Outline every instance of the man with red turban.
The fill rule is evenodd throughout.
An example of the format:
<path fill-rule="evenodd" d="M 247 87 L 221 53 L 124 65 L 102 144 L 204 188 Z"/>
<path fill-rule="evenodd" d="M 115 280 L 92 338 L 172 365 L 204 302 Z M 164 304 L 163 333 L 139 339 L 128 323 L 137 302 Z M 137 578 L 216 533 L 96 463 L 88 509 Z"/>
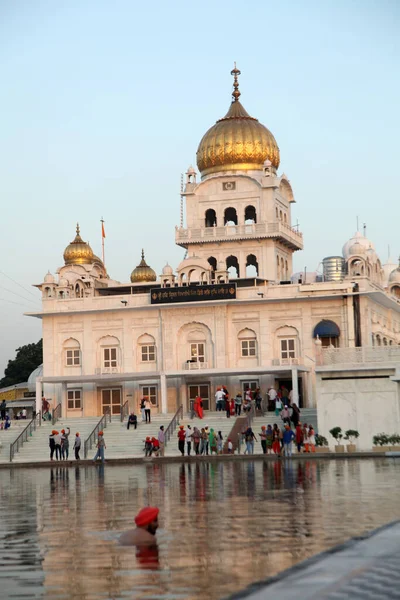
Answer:
<path fill-rule="evenodd" d="M 155 535 L 158 528 L 158 519 L 159 509 L 156 507 L 152 507 L 148 506 L 140 510 L 135 518 L 136 528 L 128 531 L 124 533 L 120 536 L 119 543 L 126 546 L 134 545 L 137 546 L 149 546 L 156 545 L 156 540 Z"/>

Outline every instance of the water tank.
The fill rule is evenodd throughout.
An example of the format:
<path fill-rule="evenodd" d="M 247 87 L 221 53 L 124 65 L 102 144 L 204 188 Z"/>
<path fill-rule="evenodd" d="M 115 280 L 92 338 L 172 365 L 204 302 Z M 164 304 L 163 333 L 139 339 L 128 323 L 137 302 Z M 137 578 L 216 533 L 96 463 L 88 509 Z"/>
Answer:
<path fill-rule="evenodd" d="M 343 281 L 345 274 L 345 261 L 343 257 L 339 256 L 331 256 L 323 259 L 323 272 L 325 281 Z"/>

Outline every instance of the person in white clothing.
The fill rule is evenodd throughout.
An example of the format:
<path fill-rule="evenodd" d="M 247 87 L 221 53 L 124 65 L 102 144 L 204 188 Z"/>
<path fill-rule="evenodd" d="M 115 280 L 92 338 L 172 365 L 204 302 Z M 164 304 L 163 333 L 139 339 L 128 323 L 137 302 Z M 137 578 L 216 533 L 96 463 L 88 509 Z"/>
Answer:
<path fill-rule="evenodd" d="M 225 394 L 221 387 L 218 387 L 215 395 L 216 405 L 216 411 L 222 411 L 224 410 L 225 400 Z"/>
<path fill-rule="evenodd" d="M 270 387 L 267 393 L 269 401 L 269 410 L 275 410 L 275 401 L 277 396 L 277 392 L 274 387 Z"/>
<path fill-rule="evenodd" d="M 186 439 L 187 451 L 187 455 L 190 456 L 191 452 L 191 448 L 193 432 L 190 425 L 188 425 L 186 431 Z"/>

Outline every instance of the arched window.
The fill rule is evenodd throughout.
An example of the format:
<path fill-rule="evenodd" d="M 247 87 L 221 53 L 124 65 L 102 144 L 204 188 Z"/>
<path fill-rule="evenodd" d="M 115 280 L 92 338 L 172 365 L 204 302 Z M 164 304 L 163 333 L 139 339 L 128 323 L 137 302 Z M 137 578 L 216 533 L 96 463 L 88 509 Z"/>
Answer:
<path fill-rule="evenodd" d="M 287 216 L 285 212 L 284 215 L 284 223 L 287 224 Z"/>
<path fill-rule="evenodd" d="M 247 256 L 246 263 L 246 277 L 250 277 L 254 278 L 258 276 L 258 264 L 256 256 L 252 254 L 251 254 Z"/>
<path fill-rule="evenodd" d="M 99 341 L 100 358 L 101 370 L 102 373 L 109 373 L 118 372 L 121 364 L 121 359 L 120 342 L 118 338 L 112 335 L 103 336 Z"/>
<path fill-rule="evenodd" d="M 81 354 L 80 345 L 79 341 L 74 338 L 70 338 L 65 340 L 63 344 L 64 364 L 67 367 L 79 367 L 81 364 Z"/>
<path fill-rule="evenodd" d="M 280 357 L 281 364 L 291 364 L 299 357 L 299 338 L 297 329 L 291 326 L 282 326 L 275 331 L 277 348 L 276 349 L 277 353 Z"/>
<path fill-rule="evenodd" d="M 44 296 L 48 298 L 52 297 L 52 291 L 50 287 L 46 287 L 44 290 Z"/>
<path fill-rule="evenodd" d="M 383 341 L 383 345 L 386 346 L 388 345 L 388 341 L 386 337 L 384 337 L 382 341 Z"/>
<path fill-rule="evenodd" d="M 214 209 L 208 209 L 205 214 L 205 227 L 212 227 L 217 225 L 217 221 L 216 212 Z"/>
<path fill-rule="evenodd" d="M 289 278 L 289 273 L 288 262 L 286 259 L 285 264 L 285 279 L 288 280 Z"/>
<path fill-rule="evenodd" d="M 75 286 L 75 297 L 78 298 L 83 297 L 84 294 L 83 289 L 83 284 L 82 284 L 79 282 L 77 282 Z"/>
<path fill-rule="evenodd" d="M 281 279 L 280 263 L 280 259 L 278 255 L 277 258 L 277 280 L 280 281 Z"/>
<path fill-rule="evenodd" d="M 400 286 L 396 285 L 391 288 L 391 294 L 395 296 L 395 297 L 400 299 Z"/>
<path fill-rule="evenodd" d="M 350 264 L 350 268 L 349 270 L 351 275 L 354 276 L 363 276 L 365 271 L 364 268 L 364 263 L 362 260 L 358 259 L 354 259 Z"/>
<path fill-rule="evenodd" d="M 285 275 L 284 260 L 285 259 L 281 258 L 281 278 L 284 280 L 285 279 Z"/>
<path fill-rule="evenodd" d="M 279 219 L 279 211 L 277 206 L 276 209 L 276 218 Z"/>
<path fill-rule="evenodd" d="M 64 291 L 59 291 L 58 296 L 60 299 L 64 299 L 65 297 L 65 295 Z"/>
<path fill-rule="evenodd" d="M 322 320 L 316 325 L 314 329 L 313 336 L 315 338 L 319 337 L 322 343 L 322 347 L 331 347 L 329 346 L 339 347 L 340 330 L 336 323 L 330 320 Z"/>
<path fill-rule="evenodd" d="M 240 357 L 257 357 L 257 342 L 256 333 L 250 329 L 246 328 L 242 330 L 238 333 L 238 338 L 240 345 Z"/>
<path fill-rule="evenodd" d="M 226 262 L 226 268 L 228 272 L 230 280 L 231 279 L 240 277 L 240 273 L 239 264 L 237 257 L 232 255 L 227 257 Z"/>
<path fill-rule="evenodd" d="M 279 217 L 282 222 L 283 218 L 283 214 L 282 211 L 280 211 L 279 216 Z"/>
<path fill-rule="evenodd" d="M 201 330 L 196 329 L 188 333 L 187 339 L 189 344 L 190 352 L 190 362 L 198 363 L 202 363 L 206 362 L 206 337 L 205 333 Z"/>
<path fill-rule="evenodd" d="M 214 257 L 212 256 L 207 259 L 211 267 L 213 272 L 215 272 L 217 269 L 217 259 Z"/>
<path fill-rule="evenodd" d="M 250 205 L 245 208 L 245 216 L 244 214 L 245 224 L 257 223 L 257 218 L 255 206 Z"/>
<path fill-rule="evenodd" d="M 144 363 L 152 362 L 156 362 L 156 345 L 154 337 L 148 334 L 144 334 L 137 339 L 138 348 L 138 355 L 140 362 L 146 362 Z"/>
<path fill-rule="evenodd" d="M 381 346 L 381 337 L 378 333 L 376 336 L 376 344 L 377 346 Z"/>
<path fill-rule="evenodd" d="M 229 225 L 233 226 L 238 224 L 237 213 L 235 208 L 231 207 L 225 209 L 224 214 L 224 225 Z"/>

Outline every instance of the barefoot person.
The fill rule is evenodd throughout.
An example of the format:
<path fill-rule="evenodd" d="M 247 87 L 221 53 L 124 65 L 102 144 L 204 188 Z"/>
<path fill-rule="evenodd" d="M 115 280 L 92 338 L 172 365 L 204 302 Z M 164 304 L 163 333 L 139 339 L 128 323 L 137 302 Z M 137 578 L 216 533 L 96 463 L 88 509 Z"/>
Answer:
<path fill-rule="evenodd" d="M 121 535 L 119 541 L 120 545 L 129 546 L 133 545 L 138 546 L 149 546 L 156 545 L 157 543 L 155 535 L 158 528 L 158 518 L 159 510 L 158 508 L 149 506 L 142 509 L 135 517 L 136 529 L 129 530 Z"/>

